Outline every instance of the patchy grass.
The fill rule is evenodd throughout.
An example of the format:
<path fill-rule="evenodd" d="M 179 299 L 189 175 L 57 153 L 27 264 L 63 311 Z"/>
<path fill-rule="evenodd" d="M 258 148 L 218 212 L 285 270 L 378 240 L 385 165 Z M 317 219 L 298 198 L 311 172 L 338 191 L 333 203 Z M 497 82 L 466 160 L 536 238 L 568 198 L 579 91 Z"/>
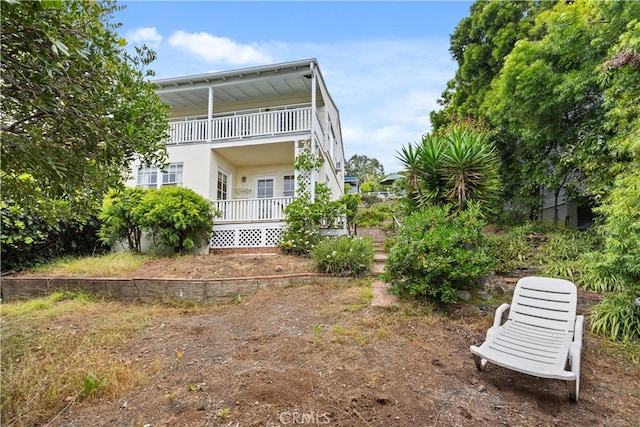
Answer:
<path fill-rule="evenodd" d="M 54 275 L 92 276 L 96 277 L 117 275 L 129 272 L 134 271 L 140 267 L 146 262 L 155 258 L 153 255 L 124 252 L 104 255 L 80 258 L 66 258 L 58 259 L 33 269 L 32 272 Z"/>
<path fill-rule="evenodd" d="M 101 397 L 111 398 L 145 383 L 146 377 L 135 365 L 114 359 L 112 350 L 133 336 L 136 331 L 153 320 L 169 314 L 174 315 L 177 310 L 158 305 L 137 305 L 93 300 L 83 293 L 57 292 L 46 297 L 23 302 L 2 304 L 1 357 L 2 388 L 0 408 L 4 425 L 36 425 L 44 423 L 76 401 Z"/>
<path fill-rule="evenodd" d="M 637 346 L 610 344 L 586 331 L 583 355 L 584 399 L 590 405 L 577 405 L 564 402 L 565 385 L 558 381 L 522 382 L 521 374 L 495 368 L 478 374 L 467 348 L 483 338 L 492 316 L 450 319 L 432 305 L 416 302 L 389 309 L 364 308 L 371 287 L 366 280 L 323 283 L 260 290 L 231 304 L 203 305 L 166 301 L 155 304 L 129 304 L 92 299 L 85 294 L 61 293 L 26 302 L 2 304 L 2 388 L 0 397 L 3 426 L 60 425 L 82 425 L 112 411 L 123 400 L 136 410 L 117 411 L 118 421 L 124 425 L 162 424 L 163 419 L 178 425 L 262 425 L 274 415 L 298 408 L 341 408 L 331 413 L 333 425 L 353 425 L 354 417 L 362 416 L 363 423 L 373 425 L 379 420 L 398 420 L 398 425 L 413 425 L 417 419 L 445 425 L 485 425 L 488 419 L 504 425 L 531 425 L 521 421 L 548 419 L 551 407 L 558 422 L 568 425 L 596 424 L 633 425 L 640 406 Z M 498 398 L 504 410 L 492 408 Z"/>

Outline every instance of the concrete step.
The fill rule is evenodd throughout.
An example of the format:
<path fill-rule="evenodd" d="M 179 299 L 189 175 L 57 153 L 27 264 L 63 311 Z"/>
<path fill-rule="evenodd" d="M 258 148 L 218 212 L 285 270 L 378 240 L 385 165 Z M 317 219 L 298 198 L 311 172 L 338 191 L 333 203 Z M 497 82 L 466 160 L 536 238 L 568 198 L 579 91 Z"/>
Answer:
<path fill-rule="evenodd" d="M 372 268 L 372 272 L 374 275 L 378 275 L 384 272 L 385 264 L 383 263 L 374 263 Z"/>
<path fill-rule="evenodd" d="M 386 283 L 379 280 L 375 280 L 372 285 L 373 289 L 373 297 L 371 301 L 371 307 L 395 307 L 400 305 L 399 301 L 398 301 L 396 296 L 389 293 L 388 292 L 390 285 Z"/>

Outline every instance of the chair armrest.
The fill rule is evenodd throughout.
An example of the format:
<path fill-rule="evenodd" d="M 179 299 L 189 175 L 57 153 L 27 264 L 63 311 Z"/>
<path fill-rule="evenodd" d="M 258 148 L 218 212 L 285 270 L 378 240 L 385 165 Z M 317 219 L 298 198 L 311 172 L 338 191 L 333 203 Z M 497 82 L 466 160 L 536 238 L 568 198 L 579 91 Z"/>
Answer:
<path fill-rule="evenodd" d="M 582 347 L 583 339 L 584 321 L 584 317 L 585 316 L 581 315 L 576 316 L 576 317 L 574 329 L 574 337 L 573 342 L 578 343 L 579 343 L 580 347 Z"/>
<path fill-rule="evenodd" d="M 510 308 L 510 304 L 504 303 L 498 307 L 495 313 L 493 327 L 497 327 L 501 326 L 504 322 L 503 323 L 503 318 L 506 311 Z"/>

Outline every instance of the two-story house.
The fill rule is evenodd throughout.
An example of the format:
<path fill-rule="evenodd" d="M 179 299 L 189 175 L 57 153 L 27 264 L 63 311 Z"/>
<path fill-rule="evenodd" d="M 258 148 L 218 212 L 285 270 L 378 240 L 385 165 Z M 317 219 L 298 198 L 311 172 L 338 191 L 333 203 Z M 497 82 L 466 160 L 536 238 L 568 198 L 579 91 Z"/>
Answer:
<path fill-rule="evenodd" d="M 215 219 L 210 248 L 274 247 L 278 242 L 285 215 L 284 209 L 296 196 L 299 180 L 304 180 L 308 189 L 313 190 L 315 183 L 325 183 L 330 189 L 334 199 L 341 198 L 344 190 L 344 154 L 339 112 L 327 89 L 316 58 L 292 62 L 221 72 L 156 80 L 157 94 L 171 107 L 170 137 L 167 142 L 168 164 L 164 169 L 134 165 L 133 176 L 128 185 L 149 188 L 158 188 L 169 185 L 186 187 L 213 201 L 221 215 Z M 322 161 L 320 170 L 307 175 L 294 169 L 294 158 L 307 149 Z"/>

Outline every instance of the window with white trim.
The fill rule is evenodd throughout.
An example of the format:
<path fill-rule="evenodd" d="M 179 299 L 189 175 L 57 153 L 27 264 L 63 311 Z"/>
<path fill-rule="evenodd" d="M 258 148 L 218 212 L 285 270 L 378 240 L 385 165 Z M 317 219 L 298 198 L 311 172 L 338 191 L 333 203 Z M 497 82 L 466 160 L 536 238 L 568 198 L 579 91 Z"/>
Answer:
<path fill-rule="evenodd" d="M 228 189 L 229 175 L 223 172 L 219 171 L 218 170 L 217 191 L 217 200 L 228 200 Z"/>
<path fill-rule="evenodd" d="M 295 192 L 295 175 L 285 175 L 283 178 L 283 197 L 293 197 Z"/>
<path fill-rule="evenodd" d="M 156 166 L 139 166 L 137 174 L 137 181 L 136 185 L 143 188 L 147 189 L 152 188 L 157 188 L 158 170 Z"/>
<path fill-rule="evenodd" d="M 162 186 L 177 186 L 181 187 L 183 184 L 183 163 L 174 163 L 169 165 L 166 169 L 162 171 Z"/>
<path fill-rule="evenodd" d="M 260 178 L 256 180 L 257 186 L 256 184 L 257 190 L 257 198 L 274 198 L 274 178 Z"/>

